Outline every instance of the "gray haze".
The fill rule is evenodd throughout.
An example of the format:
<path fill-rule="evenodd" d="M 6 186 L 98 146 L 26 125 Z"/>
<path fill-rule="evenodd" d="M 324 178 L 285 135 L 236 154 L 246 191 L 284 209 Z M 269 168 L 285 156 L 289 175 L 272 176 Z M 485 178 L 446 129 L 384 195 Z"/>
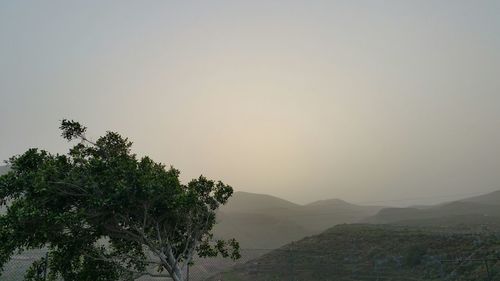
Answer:
<path fill-rule="evenodd" d="M 383 201 L 396 205 L 444 201 L 500 189 L 500 1 L 231 1 L 2 1 L 0 7 L 0 159 L 4 160 L 32 146 L 63 153 L 69 145 L 59 138 L 58 123 L 61 118 L 77 119 L 89 127 L 89 136 L 96 137 L 108 130 L 117 131 L 133 139 L 137 153 L 174 166 L 182 171 L 184 180 L 203 174 L 227 182 L 238 190 L 271 194 L 300 203 L 335 197 L 355 202 Z"/>

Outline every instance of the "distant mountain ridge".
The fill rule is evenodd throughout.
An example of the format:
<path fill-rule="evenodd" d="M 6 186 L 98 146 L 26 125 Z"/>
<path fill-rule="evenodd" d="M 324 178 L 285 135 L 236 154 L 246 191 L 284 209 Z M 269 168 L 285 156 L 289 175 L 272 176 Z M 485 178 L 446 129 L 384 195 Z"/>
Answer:
<path fill-rule="evenodd" d="M 291 202 L 277 197 L 265 194 L 261 194 L 238 191 L 233 194 L 228 203 L 220 208 L 220 212 L 234 213 L 232 212 L 243 213 L 259 213 L 266 212 L 270 210 L 283 209 L 290 209 L 300 207 L 300 205 Z"/>
<path fill-rule="evenodd" d="M 427 208 L 416 208 L 412 207 L 406 208 L 388 208 L 382 209 L 375 215 L 364 220 L 364 222 L 370 223 L 383 224 L 391 223 L 391 224 L 404 222 L 407 223 L 411 222 L 418 223 L 418 220 L 425 220 L 440 219 L 458 217 L 468 218 L 489 217 L 497 218 L 500 222 L 500 191 L 495 191 L 490 193 L 460 200 L 426 207 Z M 464 223 L 473 223 L 473 221 L 464 221 Z"/>
<path fill-rule="evenodd" d="M 330 205 L 334 204 L 337 205 L 352 206 L 355 204 L 352 204 L 341 199 L 334 198 L 332 199 L 327 199 L 315 201 L 305 205 L 306 206 L 319 206 Z"/>
<path fill-rule="evenodd" d="M 499 205 L 500 205 L 500 190 L 498 190 L 486 194 L 459 200 L 461 202 L 468 202 L 484 204 Z"/>
<path fill-rule="evenodd" d="M 227 204 L 219 210 L 219 223 L 215 228 L 216 234 L 225 237 L 242 237 L 241 241 L 243 245 L 248 247 L 265 246 L 271 248 L 275 248 L 303 237 L 319 233 L 337 224 L 346 223 L 354 223 L 373 215 L 384 207 L 372 206 L 360 206 L 338 199 L 321 200 L 304 205 L 300 205 L 274 196 L 244 192 L 235 192 Z"/>
<path fill-rule="evenodd" d="M 332 199 L 322 200 L 303 205 L 296 204 L 274 196 L 244 192 L 235 192 L 226 205 L 221 207 L 218 213 L 218 222 L 214 228 L 214 236 L 224 238 L 235 238 L 240 242 L 242 258 L 238 263 L 259 257 L 273 249 L 278 248 L 288 243 L 319 233 L 337 224 L 358 222 L 372 215 L 384 207 L 372 206 L 360 206 L 338 199 Z M 213 260 L 201 260 L 192 268 L 193 272 L 201 272 L 206 276 L 225 270 L 235 264 L 226 260 L 211 259 Z"/>

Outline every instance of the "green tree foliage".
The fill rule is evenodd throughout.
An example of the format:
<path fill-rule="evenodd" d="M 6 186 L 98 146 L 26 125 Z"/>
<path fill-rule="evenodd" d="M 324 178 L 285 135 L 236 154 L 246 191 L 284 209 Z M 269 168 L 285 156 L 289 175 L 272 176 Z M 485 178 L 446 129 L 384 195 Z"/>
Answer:
<path fill-rule="evenodd" d="M 67 155 L 52 154 L 43 150 L 31 149 L 19 156 L 12 157 L 9 161 L 11 171 L 0 178 L 0 205 L 7 205 L 7 212 L 0 217 L 0 265 L 4 265 L 16 252 L 31 249 L 47 248 L 49 252 L 49 280 L 60 278 L 67 280 L 132 280 L 142 275 L 149 269 L 155 268 L 154 275 L 169 276 L 176 281 L 185 280 L 184 271 L 196 253 L 202 257 L 219 255 L 235 259 L 239 258 L 239 244 L 234 240 L 214 240 L 211 231 L 216 219 L 216 210 L 229 199 L 233 192 L 231 186 L 209 180 L 202 176 L 185 185 L 180 183 L 178 170 L 166 167 L 146 157 L 139 158 L 131 152 L 132 142 L 116 133 L 108 132 L 94 142 L 85 137 L 86 128 L 77 122 L 64 120 L 61 124 L 62 136 L 69 141 L 78 140 Z M 27 273 L 26 280 L 35 280 L 33 269 Z"/>

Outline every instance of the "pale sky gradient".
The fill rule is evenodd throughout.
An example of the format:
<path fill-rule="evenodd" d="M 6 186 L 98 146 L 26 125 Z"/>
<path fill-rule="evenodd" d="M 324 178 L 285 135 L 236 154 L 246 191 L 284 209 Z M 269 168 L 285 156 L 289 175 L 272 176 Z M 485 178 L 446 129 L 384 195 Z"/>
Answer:
<path fill-rule="evenodd" d="M 118 131 L 134 140 L 136 152 L 180 169 L 185 180 L 201 174 L 224 181 L 239 190 L 276 195 L 300 203 L 335 197 L 358 202 L 424 197 L 408 204 L 441 201 L 455 195 L 485 192 L 500 188 L 500 1 L 290 1 L 1 1 L 0 9 L 0 159 L 4 160 L 32 146 L 63 153 L 68 145 L 59 138 L 58 123 L 61 118 L 77 119 L 89 127 L 89 137 L 97 137 L 106 130 Z"/>

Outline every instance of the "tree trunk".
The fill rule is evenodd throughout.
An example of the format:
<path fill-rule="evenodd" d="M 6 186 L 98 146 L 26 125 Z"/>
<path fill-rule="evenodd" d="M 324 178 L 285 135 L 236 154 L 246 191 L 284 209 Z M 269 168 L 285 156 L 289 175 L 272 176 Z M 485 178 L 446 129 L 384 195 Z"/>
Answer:
<path fill-rule="evenodd" d="M 171 266 L 172 270 L 167 270 L 170 276 L 173 281 L 187 281 L 186 277 L 183 273 L 180 266 L 178 265 L 173 265 Z M 164 268 L 168 268 L 170 265 L 169 266 L 165 266 Z"/>
<path fill-rule="evenodd" d="M 186 281 L 185 277 L 182 271 L 181 272 L 181 268 L 177 265 L 173 268 L 174 274 L 175 276 L 174 281 Z"/>

